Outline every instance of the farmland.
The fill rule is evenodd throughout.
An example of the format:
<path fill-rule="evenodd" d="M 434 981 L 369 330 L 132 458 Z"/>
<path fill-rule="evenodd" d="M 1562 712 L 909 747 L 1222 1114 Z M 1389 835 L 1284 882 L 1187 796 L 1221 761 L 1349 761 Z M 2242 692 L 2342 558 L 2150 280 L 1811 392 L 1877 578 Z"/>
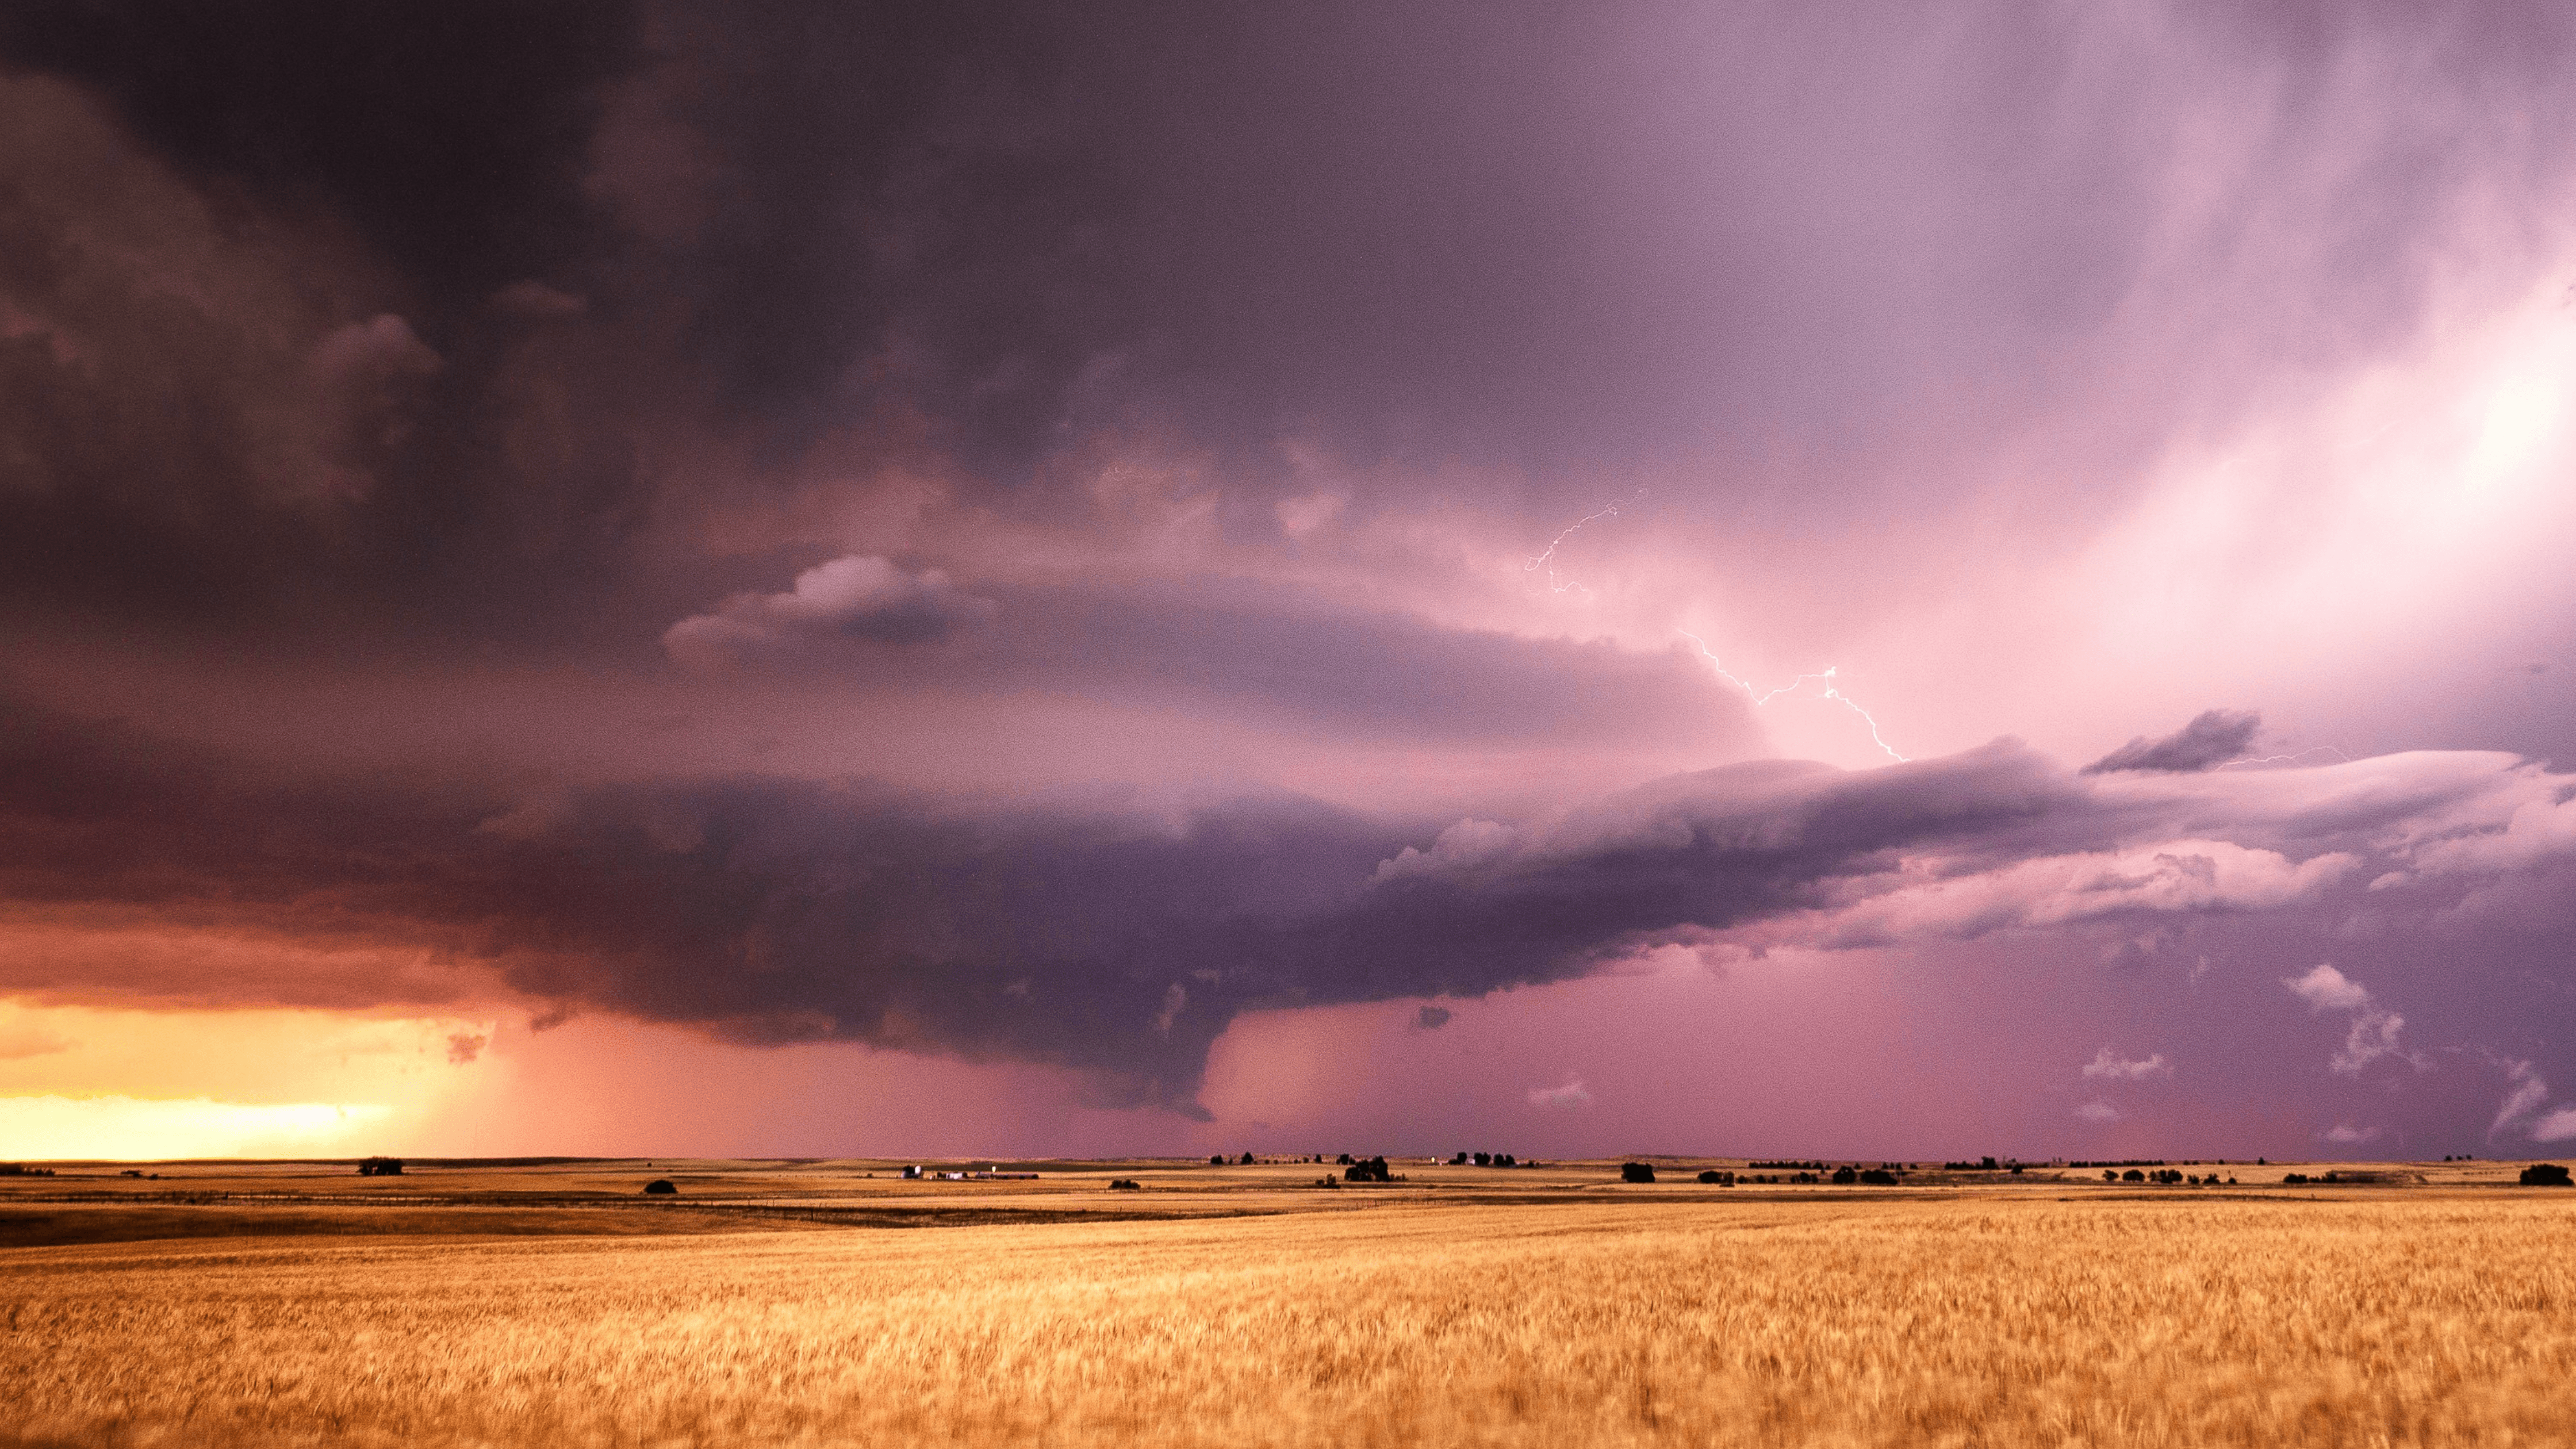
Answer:
<path fill-rule="evenodd" d="M 1618 1183 L 1615 1163 L 1490 1172 L 1417 1166 L 1388 1189 L 1316 1189 L 1313 1165 L 1052 1164 L 1036 1183 L 904 1182 L 885 1164 L 659 1164 L 684 1186 L 679 1203 L 647 1207 L 633 1196 L 644 1165 L 580 1163 L 355 1179 L 318 1167 L 170 1166 L 158 1180 L 67 1176 L 1 1190 L 0 1433 L 30 1444 L 1776 1444 L 2564 1443 L 2576 1432 L 2576 1194 L 2517 1189 L 2490 1164 L 2388 1166 L 2398 1185 L 2280 1187 L 2280 1167 L 2238 1172 L 2241 1187 L 2142 1189 L 2071 1171 L 1872 1191 Z M 1145 1187 L 1107 1190 L 1113 1169 Z"/>

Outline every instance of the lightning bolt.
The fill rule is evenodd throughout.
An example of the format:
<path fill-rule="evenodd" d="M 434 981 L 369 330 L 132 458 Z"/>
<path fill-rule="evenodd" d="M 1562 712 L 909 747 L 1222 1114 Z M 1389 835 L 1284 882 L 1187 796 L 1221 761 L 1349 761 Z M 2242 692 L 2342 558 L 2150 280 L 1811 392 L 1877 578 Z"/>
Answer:
<path fill-rule="evenodd" d="M 1883 737 L 1879 724 L 1868 711 L 1841 691 L 1836 683 L 1837 669 L 1830 665 L 1820 672 L 1798 675 L 1788 683 L 1764 692 L 1725 669 L 1720 659 L 1700 637 L 1685 630 L 1679 630 L 1697 646 L 1720 677 L 1744 691 L 1755 706 L 1765 705 L 1778 696 L 1795 691 L 1810 680 L 1825 682 L 1819 697 L 1841 704 L 1863 720 L 1877 746 L 1896 762 L 1907 762 L 1909 758 L 1894 749 Z"/>
<path fill-rule="evenodd" d="M 1557 534 L 1540 555 L 1530 558 L 1524 566 L 1524 572 L 1533 572 L 1546 567 L 1550 592 L 1561 594 L 1570 590 L 1582 592 L 1589 599 L 1594 591 L 1574 580 L 1561 580 L 1551 560 L 1565 539 L 1588 524 L 1602 518 L 1619 516 L 1620 505 L 1613 504 L 1577 520 Z M 1644 497 L 1647 491 L 1641 488 L 1635 496 Z"/>
<path fill-rule="evenodd" d="M 2243 758 L 2227 761 L 2214 768 L 2221 769 L 2256 766 L 2280 762 L 2294 762 L 2319 752 L 2331 753 L 2344 763 L 2353 763 L 2353 757 L 2333 745 L 2317 745 L 2290 753 L 2251 758 Z"/>

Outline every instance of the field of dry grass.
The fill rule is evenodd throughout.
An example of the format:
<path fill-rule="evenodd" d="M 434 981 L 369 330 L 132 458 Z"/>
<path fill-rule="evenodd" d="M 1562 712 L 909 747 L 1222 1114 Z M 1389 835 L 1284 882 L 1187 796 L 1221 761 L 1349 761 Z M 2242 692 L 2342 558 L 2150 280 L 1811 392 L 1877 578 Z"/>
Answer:
<path fill-rule="evenodd" d="M 2576 1440 L 2576 1195 L 2489 1189 L 2160 1196 L 2065 1189 L 1944 1196 L 1442 1202 L 1185 1220 L 609 1237 L 360 1237 L 109 1243 L 0 1251 L 0 1439 L 34 1444 L 1093 1444 L 1278 1445 L 2557 1444 Z"/>

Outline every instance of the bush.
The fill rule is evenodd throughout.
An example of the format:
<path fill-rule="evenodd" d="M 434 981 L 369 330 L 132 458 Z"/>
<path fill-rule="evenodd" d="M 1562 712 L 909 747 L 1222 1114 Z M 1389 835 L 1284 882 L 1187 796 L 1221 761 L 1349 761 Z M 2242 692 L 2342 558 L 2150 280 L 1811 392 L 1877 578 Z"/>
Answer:
<path fill-rule="evenodd" d="M 1135 1191 L 1142 1190 L 1142 1185 L 1136 1180 L 1121 1178 L 1111 1180 L 1108 1185 L 1111 1190 L 1126 1191 Z"/>
<path fill-rule="evenodd" d="M 2145 1181 L 2145 1175 L 2141 1170 L 2132 1168 L 2122 1174 L 2122 1180 L 2126 1182 L 2141 1182 Z"/>
<path fill-rule="evenodd" d="M 667 1179 L 657 1179 L 648 1183 L 643 1189 L 644 1194 L 657 1196 L 676 1195 L 677 1191 L 675 1184 Z"/>
<path fill-rule="evenodd" d="M 2555 1164 L 2534 1164 L 2523 1169 L 2519 1176 L 2519 1184 L 2525 1186 L 2550 1186 L 2563 1187 L 2576 1186 L 2576 1181 L 2572 1181 L 2569 1167 Z"/>
<path fill-rule="evenodd" d="M 1654 1170 L 1651 1165 L 1639 1162 L 1628 1162 L 1621 1165 L 1621 1179 L 1624 1183 L 1641 1184 L 1650 1184 L 1656 1181 Z"/>
<path fill-rule="evenodd" d="M 1734 1172 L 1709 1169 L 1700 1172 L 1695 1180 L 1702 1185 L 1734 1186 L 1736 1181 Z"/>
<path fill-rule="evenodd" d="M 401 1175 L 405 1166 L 402 1159 L 377 1156 L 363 1159 L 358 1166 L 359 1176 Z"/>
<path fill-rule="evenodd" d="M 1833 1185 L 1844 1186 L 1854 1185 L 1858 1177 L 1857 1171 L 1853 1167 L 1845 1166 L 1835 1170 L 1830 1177 Z"/>
<path fill-rule="evenodd" d="M 1860 1185 L 1883 1186 L 1896 1186 L 1899 1180 L 1893 1172 L 1883 1169 L 1872 1169 L 1858 1172 L 1857 1180 Z"/>

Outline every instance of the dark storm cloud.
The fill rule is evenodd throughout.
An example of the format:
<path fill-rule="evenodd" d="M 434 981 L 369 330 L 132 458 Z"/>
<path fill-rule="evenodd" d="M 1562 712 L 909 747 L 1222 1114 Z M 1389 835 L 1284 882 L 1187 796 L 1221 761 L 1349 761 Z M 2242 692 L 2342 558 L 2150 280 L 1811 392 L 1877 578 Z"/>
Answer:
<path fill-rule="evenodd" d="M 212 186 L 242 188 L 287 214 L 321 205 L 348 217 L 409 275 L 457 302 L 582 255 L 594 226 L 580 193 L 601 81 L 626 70 L 638 52 L 639 20 L 631 0 L 558 0 L 534 6 L 484 0 L 419 5 L 390 0 L 264 0 L 248 5 L 204 5 L 151 0 L 21 0 L 0 13 L 0 59 L 95 86 L 154 147 Z"/>
<path fill-rule="evenodd" d="M 310 629 L 321 618 L 460 637 L 614 637 L 706 565 L 652 532 L 676 494 L 755 494 L 827 430 L 875 419 L 958 466 L 958 485 L 1044 518 L 1067 506 L 1068 460 L 1101 434 L 1164 437 L 1224 460 L 1229 526 L 1273 526 L 1258 494 L 1290 444 L 1351 464 L 1489 465 L 1518 480 L 1503 507 L 1553 512 L 1609 471 L 1664 459 L 1842 457 L 1801 480 L 1802 508 L 1934 476 L 1918 454 L 1893 472 L 1863 455 L 1917 413 L 1966 450 L 2114 387 L 2131 422 L 2088 421 L 2108 447 L 2155 441 L 2215 376 L 2315 363 L 2402 337 L 2423 307 L 2427 221 L 2453 215 L 2496 153 L 2543 186 L 2564 157 L 2511 139 L 2565 130 L 2570 20 L 2546 7 L 2113 11 L 1886 7 L 1815 15 L 1683 7 L 830 5 L 170 4 L 33 0 L 0 16 L 0 60 L 106 105 L 134 147 L 30 192 L 14 177 L 6 274 L 11 451 L 0 499 L 0 582 L 33 606 Z M 402 326 L 439 368 L 323 407 L 309 376 L 335 334 Z M 2250 94 L 2257 161 L 2190 154 L 2172 117 Z M 2349 78 L 2395 57 L 2425 103 L 2352 116 Z M 2219 189 L 2183 230 L 2158 229 L 2179 175 Z M 2143 307 L 2180 259 L 2196 295 Z M 649 461 L 713 453 L 726 465 L 675 477 Z M 159 265 L 138 265 L 129 233 L 159 239 Z M 250 281 L 173 287 L 174 270 Z M 2242 368 L 2209 363 L 2213 328 Z"/>
<path fill-rule="evenodd" d="M 695 1025 L 749 1041 L 827 1039 L 1068 1065 L 1094 1076 L 1108 1099 L 1189 1108 L 1209 1044 L 1243 1009 L 1482 993 L 1580 974 L 1624 950 L 1845 906 L 1908 883 L 1902 860 L 1929 852 L 1958 875 L 2103 849 L 2185 824 L 2193 805 L 2101 794 L 2013 744 L 1861 774 L 1777 762 L 1686 774 L 1524 826 L 1469 820 L 1440 830 L 1285 798 L 1243 799 L 1168 817 L 1068 808 L 962 812 L 865 786 L 750 779 L 555 792 L 511 802 L 368 781 L 284 785 L 132 733 L 19 708 L 0 739 L 0 895 L 71 920 L 148 906 L 169 931 L 303 930 L 432 954 L 547 1002 Z M 2383 793 L 2369 812 L 2331 817 L 2242 809 L 2244 834 L 2315 851 L 2423 807 Z M 89 977 L 90 990 L 344 1002 L 348 982 L 299 984 L 286 975 L 119 980 Z M 2097 907 L 2224 909 L 2279 902 L 2259 880 L 2230 898 L 2229 860 L 2169 867 L 2217 891 L 2161 905 L 2134 880 L 2078 887 L 2133 893 Z M 64 990 L 40 951 L 18 950 L 9 986 Z"/>
<path fill-rule="evenodd" d="M 2179 731 L 2161 738 L 2133 737 L 2126 745 L 2083 767 L 2082 774 L 2134 771 L 2185 773 L 2207 771 L 2244 755 L 2262 725 L 2258 712 L 2213 709 L 2198 715 Z"/>

